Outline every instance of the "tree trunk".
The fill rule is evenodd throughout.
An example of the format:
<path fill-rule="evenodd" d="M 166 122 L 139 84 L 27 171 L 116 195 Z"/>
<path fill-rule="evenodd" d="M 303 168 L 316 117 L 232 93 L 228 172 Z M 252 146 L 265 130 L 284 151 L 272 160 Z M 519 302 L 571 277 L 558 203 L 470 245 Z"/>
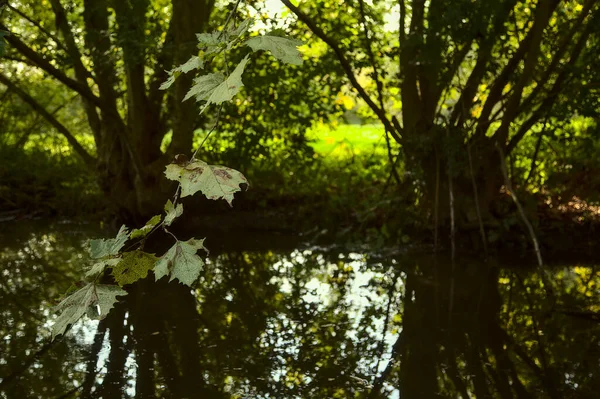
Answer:
<path fill-rule="evenodd" d="M 145 13 L 149 4 L 143 1 L 135 1 L 130 4 L 115 2 L 115 10 L 118 27 L 117 34 L 122 44 L 125 74 L 127 109 L 127 120 L 123 121 L 111 112 L 102 112 L 101 140 L 97 140 L 98 166 L 97 170 L 102 190 L 106 193 L 110 203 L 115 205 L 118 218 L 127 223 L 135 225 L 143 224 L 149 217 L 161 212 L 167 198 L 173 195 L 176 185 L 164 178 L 164 169 L 177 153 L 189 153 L 192 149 L 193 132 L 197 121 L 197 110 L 194 102 L 181 102 L 191 84 L 192 76 L 184 75 L 176 82 L 174 94 L 159 90 L 158 86 L 165 80 L 164 70 L 183 63 L 194 53 L 196 40 L 195 33 L 205 30 L 212 7 L 212 1 L 173 0 L 172 16 L 160 59 L 149 87 L 145 82 L 146 49 L 144 45 Z M 172 130 L 172 141 L 167 153 L 163 154 L 160 149 L 161 141 L 170 126 Z M 116 96 L 112 92 L 107 101 L 112 104 L 116 104 Z M 168 113 L 163 105 L 165 94 L 169 103 Z M 106 74 L 114 77 L 116 72 L 108 70 Z M 98 55 L 96 61 L 100 67 L 102 62 Z"/>
<path fill-rule="evenodd" d="M 423 137 L 418 137 L 416 141 L 407 140 L 403 147 L 405 153 L 410 155 L 407 168 L 420 171 L 423 184 L 423 206 L 432 221 L 432 225 L 436 223 L 440 227 L 448 230 L 451 220 L 451 209 L 453 211 L 456 230 L 472 231 L 478 229 L 481 221 L 485 226 L 497 224 L 493 211 L 495 201 L 502 197 L 500 190 L 503 183 L 498 152 L 490 138 L 485 137 L 473 143 L 463 143 L 464 135 L 453 132 L 454 138 L 434 133 L 427 136 L 431 141 L 424 142 Z M 452 205 L 449 199 L 452 191 Z"/>

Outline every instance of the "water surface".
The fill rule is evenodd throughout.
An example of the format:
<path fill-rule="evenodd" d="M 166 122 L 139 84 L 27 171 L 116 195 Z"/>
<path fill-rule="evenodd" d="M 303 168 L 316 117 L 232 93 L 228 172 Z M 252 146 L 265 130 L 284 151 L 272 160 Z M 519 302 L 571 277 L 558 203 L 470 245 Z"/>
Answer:
<path fill-rule="evenodd" d="M 0 225 L 0 397 L 10 398 L 475 398 L 594 398 L 600 390 L 599 268 L 594 264 L 553 265 L 549 272 L 554 285 L 554 299 L 543 286 L 536 269 L 520 258 L 498 261 L 462 257 L 453 264 L 444 255 L 393 255 L 348 249 L 318 248 L 303 243 L 284 249 L 263 245 L 254 251 L 229 245 L 227 252 L 211 257 L 206 270 L 194 290 L 176 283 L 148 279 L 127 287 L 129 293 L 104 321 L 81 320 L 64 337 L 50 343 L 51 309 L 71 284 L 83 275 L 82 266 L 86 263 L 85 240 L 105 233 L 87 225 L 30 223 Z M 268 243 L 281 243 L 281 237 L 263 238 Z"/>

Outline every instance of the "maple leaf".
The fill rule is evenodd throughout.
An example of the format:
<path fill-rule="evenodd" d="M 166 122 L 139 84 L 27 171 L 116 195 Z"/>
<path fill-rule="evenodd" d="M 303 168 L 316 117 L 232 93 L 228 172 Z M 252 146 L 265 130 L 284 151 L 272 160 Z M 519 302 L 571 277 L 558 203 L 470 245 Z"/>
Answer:
<path fill-rule="evenodd" d="M 149 233 L 150 233 L 155 226 L 161 221 L 161 215 L 155 215 L 142 227 L 139 229 L 134 229 L 131 233 L 129 238 L 132 239 L 140 237 L 144 237 Z"/>
<path fill-rule="evenodd" d="M 68 327 L 78 321 L 84 314 L 93 315 L 99 319 L 103 319 L 113 307 L 117 300 L 117 296 L 122 296 L 128 293 L 116 286 L 104 285 L 98 285 L 90 283 L 66 298 L 57 305 L 54 310 L 60 313 L 52 327 L 52 341 L 59 335 L 64 334 Z"/>
<path fill-rule="evenodd" d="M 120 229 L 115 239 L 98 239 L 90 240 L 90 250 L 89 250 L 91 257 L 96 259 L 111 256 L 117 255 L 129 237 L 128 229 L 124 224 Z"/>
<path fill-rule="evenodd" d="M 112 268 L 112 274 L 114 277 L 116 282 L 121 286 L 134 283 L 134 282 L 144 278 L 147 276 L 149 270 L 152 270 L 158 258 L 151 254 L 137 250 L 138 251 L 127 252 L 123 253 L 122 258 L 118 264 Z"/>
<path fill-rule="evenodd" d="M 165 226 L 170 226 L 175 219 L 183 214 L 183 204 L 177 204 L 176 208 L 172 203 L 169 199 L 165 205 L 165 209 L 166 215 L 164 221 Z"/>
<path fill-rule="evenodd" d="M 186 285 L 191 286 L 199 276 L 204 267 L 204 261 L 196 254 L 198 250 L 202 249 L 207 251 L 203 244 L 204 240 L 191 239 L 187 241 L 178 241 L 157 261 L 154 269 L 155 279 L 158 280 L 163 277 L 170 275 L 170 281 L 176 279 Z"/>
<path fill-rule="evenodd" d="M 297 47 L 303 44 L 301 41 L 273 35 L 264 35 L 262 36 L 254 37 L 246 41 L 246 45 L 252 48 L 253 51 L 263 50 L 270 51 L 273 55 L 275 57 L 281 61 L 290 64 L 297 65 L 301 65 L 303 61 L 302 57 Z"/>
<path fill-rule="evenodd" d="M 181 197 L 192 195 L 199 191 L 209 199 L 217 200 L 220 199 L 225 199 L 231 207 L 235 192 L 241 191 L 240 184 L 249 185 L 247 179 L 238 171 L 227 167 L 210 165 L 200 160 L 196 160 L 183 166 L 176 164 L 169 164 L 166 168 L 165 174 L 168 179 L 181 182 Z"/>

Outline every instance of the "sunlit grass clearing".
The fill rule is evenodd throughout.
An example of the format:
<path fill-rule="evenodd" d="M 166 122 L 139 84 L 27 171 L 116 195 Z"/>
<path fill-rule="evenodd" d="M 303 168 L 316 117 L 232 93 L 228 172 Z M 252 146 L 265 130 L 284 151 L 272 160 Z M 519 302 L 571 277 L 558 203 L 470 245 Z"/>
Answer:
<path fill-rule="evenodd" d="M 384 133 L 384 129 L 382 125 L 356 125 L 344 124 L 334 128 L 324 125 L 316 125 L 307 132 L 307 136 L 311 142 L 311 145 L 318 154 L 325 156 L 345 157 L 353 155 L 378 153 L 385 154 L 386 148 Z"/>

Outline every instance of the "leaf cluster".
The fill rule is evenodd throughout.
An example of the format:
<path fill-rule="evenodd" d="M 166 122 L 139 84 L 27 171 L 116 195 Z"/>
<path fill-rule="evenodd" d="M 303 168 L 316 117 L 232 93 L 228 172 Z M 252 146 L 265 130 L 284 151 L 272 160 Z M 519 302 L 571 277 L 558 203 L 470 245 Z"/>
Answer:
<path fill-rule="evenodd" d="M 121 288 L 146 277 L 152 270 L 156 280 L 169 276 L 171 281 L 176 280 L 191 287 L 204 269 L 204 261 L 196 254 L 200 249 L 208 252 L 204 246 L 204 239 L 193 238 L 187 241 L 181 241 L 167 229 L 183 212 L 183 205 L 178 202 L 179 198 L 193 195 L 198 192 L 213 200 L 225 199 L 231 207 L 235 193 L 248 186 L 248 181 L 239 171 L 221 166 L 211 165 L 192 156 L 191 160 L 180 153 L 172 164 L 166 165 L 165 178 L 179 182 L 173 201 L 168 200 L 164 207 L 164 215 L 155 215 L 142 227 L 131 231 L 123 224 L 115 238 L 90 240 L 89 255 L 95 262 L 85 275 L 93 281 L 65 298 L 56 309 L 60 314 L 53 326 L 52 333 L 53 338 L 66 332 L 67 328 L 86 314 L 94 318 L 104 318 L 117 301 L 117 297 L 127 295 L 126 291 Z M 227 51 L 237 46 L 248 46 L 252 51 L 267 50 L 283 62 L 299 65 L 303 62 L 297 47 L 301 42 L 278 36 L 263 35 L 242 41 L 253 21 L 247 20 L 229 30 L 226 25 L 221 32 L 197 34 L 200 53 L 181 65 L 170 71 L 168 80 L 162 84 L 161 89 L 168 89 L 180 74 L 203 68 L 206 62 L 218 55 L 222 55 L 225 60 L 225 71 L 202 75 L 196 78 L 184 101 L 193 97 L 199 102 L 204 102 L 201 113 L 211 104 L 219 105 L 232 99 L 243 85 L 241 78 L 251 54 L 246 55 L 230 74 L 227 67 Z M 175 239 L 175 244 L 161 257 L 142 251 L 148 235 L 160 227 Z M 96 283 L 109 270 L 118 285 L 105 285 Z M 138 247 L 132 251 L 123 251 L 127 243 Z"/>
<path fill-rule="evenodd" d="M 183 64 L 168 72 L 169 78 L 159 87 L 164 90 L 168 89 L 180 74 L 203 69 L 205 65 L 219 55 L 224 58 L 225 68 L 225 73 L 219 72 L 200 75 L 194 79 L 194 83 L 182 101 L 194 98 L 199 102 L 206 103 L 201 109 L 200 114 L 211 104 L 219 105 L 232 99 L 244 85 L 241 78 L 250 57 L 249 53 L 240 61 L 232 72 L 228 74 L 228 65 L 227 52 L 233 49 L 246 46 L 251 48 L 253 53 L 262 50 L 271 52 L 274 57 L 282 62 L 295 65 L 301 65 L 303 61 L 302 57 L 297 47 L 303 44 L 300 41 L 271 34 L 261 35 L 244 40 L 243 39 L 252 25 L 253 19 L 247 19 L 235 28 L 229 29 L 225 28 L 223 31 L 197 34 L 199 52 Z"/>

